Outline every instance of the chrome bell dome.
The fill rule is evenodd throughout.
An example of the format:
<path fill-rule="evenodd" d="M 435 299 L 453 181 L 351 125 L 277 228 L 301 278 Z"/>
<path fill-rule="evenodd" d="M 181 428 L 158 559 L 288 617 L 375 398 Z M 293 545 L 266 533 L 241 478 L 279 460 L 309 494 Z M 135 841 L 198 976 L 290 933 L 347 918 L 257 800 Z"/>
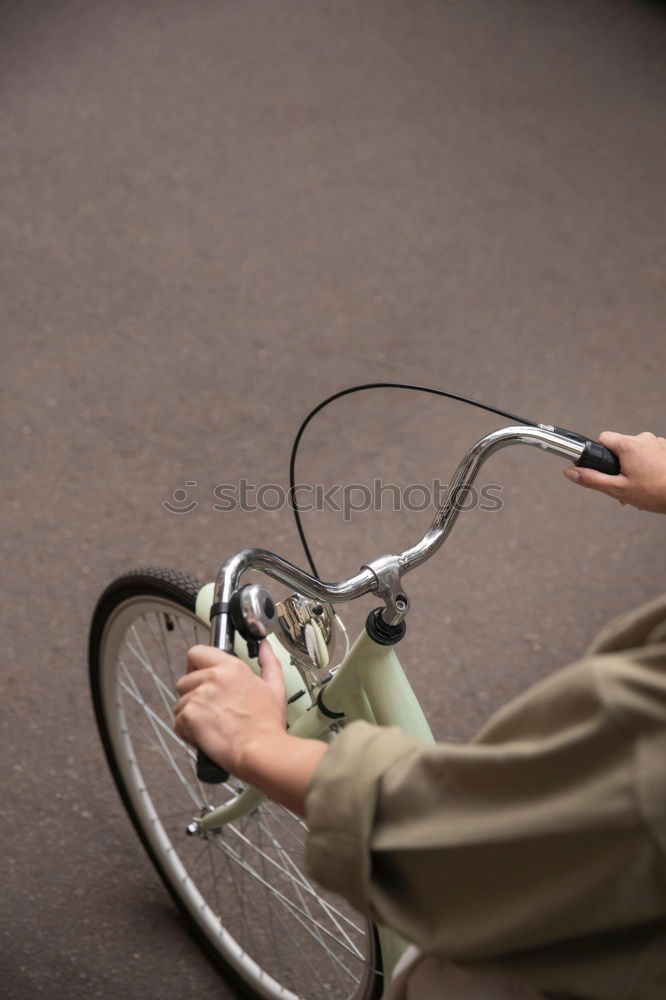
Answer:
<path fill-rule="evenodd" d="M 288 651 L 299 668 L 310 690 L 317 682 L 317 676 L 310 676 L 302 671 L 323 670 L 329 665 L 335 642 L 334 613 L 331 604 L 295 593 L 276 603 L 277 622 L 275 629 L 276 636 Z"/>

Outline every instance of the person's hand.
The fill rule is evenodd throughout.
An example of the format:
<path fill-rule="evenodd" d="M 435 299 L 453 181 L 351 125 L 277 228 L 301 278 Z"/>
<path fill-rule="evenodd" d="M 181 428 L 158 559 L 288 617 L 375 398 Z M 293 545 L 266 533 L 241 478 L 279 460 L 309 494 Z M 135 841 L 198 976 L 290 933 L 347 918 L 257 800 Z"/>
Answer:
<path fill-rule="evenodd" d="M 259 648 L 261 676 L 257 676 L 243 661 L 229 654 L 208 646 L 193 646 L 187 654 L 187 674 L 175 684 L 180 696 L 174 708 L 175 730 L 182 739 L 204 751 L 209 758 L 245 782 L 259 789 L 294 812 L 304 816 L 306 789 L 319 762 L 326 751 L 327 744 L 317 739 L 303 739 L 286 733 L 286 698 L 281 666 L 267 641 L 263 640 Z"/>
<path fill-rule="evenodd" d="M 616 476 L 607 475 L 590 469 L 572 467 L 563 471 L 566 477 L 582 486 L 607 494 L 623 504 L 629 504 L 643 510 L 666 514 L 666 440 L 649 432 L 644 432 L 634 436 L 605 431 L 599 437 L 600 442 L 617 454 L 621 467 L 621 473 Z"/>
<path fill-rule="evenodd" d="M 187 674 L 178 680 L 176 687 L 180 697 L 174 708 L 176 733 L 189 743 L 202 749 L 211 759 L 238 777 L 243 778 L 248 748 L 254 741 L 271 740 L 285 734 L 286 701 L 281 667 L 268 642 L 263 640 L 259 649 L 261 676 L 257 676 L 242 660 L 212 647 L 200 645 L 190 648 L 187 657 Z"/>

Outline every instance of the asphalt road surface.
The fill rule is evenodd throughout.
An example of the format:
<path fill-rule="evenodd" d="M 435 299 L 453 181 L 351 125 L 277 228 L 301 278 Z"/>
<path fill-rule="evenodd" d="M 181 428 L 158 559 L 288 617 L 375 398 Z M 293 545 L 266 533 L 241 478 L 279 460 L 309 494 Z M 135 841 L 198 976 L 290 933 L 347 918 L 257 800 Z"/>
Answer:
<path fill-rule="evenodd" d="M 604 429 L 664 432 L 664 77 L 665 7 L 637 0 L 400 0 L 349 2 L 117 0 L 8 1 L 3 5 L 0 38 L 1 167 L 0 328 L 2 338 L 4 511 L 2 880 L 0 993 L 8 1000 L 233 995 L 187 935 L 134 837 L 109 778 L 93 723 L 86 677 L 86 637 L 95 597 L 112 577 L 137 564 L 172 565 L 209 579 L 225 556 L 248 544 L 264 546 L 304 564 L 288 509 L 216 511 L 214 489 L 221 484 L 286 485 L 289 444 L 302 416 L 325 395 L 352 384 L 374 379 L 419 382 L 465 393 L 526 416 L 595 434 Z M 501 491 L 502 509 L 465 513 L 445 550 L 408 581 L 413 608 L 401 657 L 440 739 L 465 740 L 506 699 L 577 655 L 607 618 L 664 590 L 665 521 L 571 486 L 561 475 L 561 460 L 518 448 L 489 461 L 482 482 Z M 395 484 L 413 508 L 436 478 L 445 483 L 466 447 L 503 420 L 433 397 L 383 391 L 334 404 L 304 438 L 298 481 L 326 484 Z M 404 547 L 422 535 L 430 516 L 403 508 L 308 514 L 306 525 L 322 576 L 341 579 L 375 556 Z M 182 489 L 197 506 L 174 514 L 162 505 Z M 359 623 L 370 604 L 348 616 Z"/>

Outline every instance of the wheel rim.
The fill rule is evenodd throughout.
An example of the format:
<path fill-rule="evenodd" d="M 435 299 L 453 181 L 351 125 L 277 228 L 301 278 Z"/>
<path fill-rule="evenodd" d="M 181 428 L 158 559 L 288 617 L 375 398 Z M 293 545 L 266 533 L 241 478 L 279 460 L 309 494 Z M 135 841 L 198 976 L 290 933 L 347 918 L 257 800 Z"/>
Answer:
<path fill-rule="evenodd" d="M 105 722 L 121 779 L 138 821 L 163 872 L 189 914 L 220 956 L 265 1000 L 300 998 L 362 998 L 372 991 L 375 941 L 366 921 L 341 900 L 321 892 L 306 876 L 302 867 L 307 829 L 301 818 L 266 800 L 252 813 L 227 825 L 207 840 L 185 836 L 185 826 L 204 810 L 231 800 L 242 787 L 234 779 L 220 786 L 208 786 L 197 781 L 195 752 L 176 736 L 172 727 L 175 680 L 182 674 L 188 647 L 208 640 L 208 631 L 188 610 L 165 598 L 141 596 L 127 600 L 110 617 L 102 638 L 100 665 Z"/>

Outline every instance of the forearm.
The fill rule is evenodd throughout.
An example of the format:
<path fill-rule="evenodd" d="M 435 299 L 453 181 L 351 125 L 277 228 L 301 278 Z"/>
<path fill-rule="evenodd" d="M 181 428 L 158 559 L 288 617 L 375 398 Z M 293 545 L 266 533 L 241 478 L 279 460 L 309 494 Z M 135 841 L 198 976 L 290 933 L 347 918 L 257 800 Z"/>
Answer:
<path fill-rule="evenodd" d="M 305 816 L 305 791 L 318 764 L 328 747 L 321 740 L 303 739 L 282 731 L 273 735 L 263 737 L 246 745 L 236 771 L 236 776 L 262 791 L 270 798 L 301 816 Z"/>

